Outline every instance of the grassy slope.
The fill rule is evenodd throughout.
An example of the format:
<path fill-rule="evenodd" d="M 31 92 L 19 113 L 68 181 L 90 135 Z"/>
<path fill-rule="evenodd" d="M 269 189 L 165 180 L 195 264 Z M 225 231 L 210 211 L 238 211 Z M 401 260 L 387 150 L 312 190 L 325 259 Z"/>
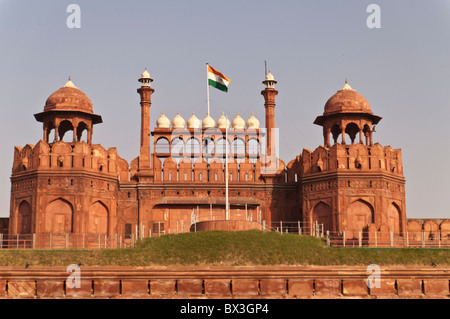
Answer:
<path fill-rule="evenodd" d="M 218 265 L 227 266 L 250 265 L 368 265 L 372 263 L 382 265 L 395 265 L 404 264 L 429 266 L 434 262 L 439 265 L 450 265 L 450 250 L 440 249 L 379 249 L 357 248 L 328 248 L 321 239 L 305 236 L 256 231 L 244 231 L 240 232 L 202 232 L 173 235 L 145 239 L 139 243 L 137 248 L 119 249 L 81 250 L 6 250 L 0 251 L 0 265 L 25 265 L 28 261 L 33 265 L 40 265 L 65 266 L 82 261 L 83 265 L 124 266 L 175 265 Z"/>

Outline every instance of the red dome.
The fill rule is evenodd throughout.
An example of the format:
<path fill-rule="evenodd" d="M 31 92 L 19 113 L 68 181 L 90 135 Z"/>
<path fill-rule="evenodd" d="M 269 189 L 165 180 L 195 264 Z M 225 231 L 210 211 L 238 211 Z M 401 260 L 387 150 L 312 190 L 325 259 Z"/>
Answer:
<path fill-rule="evenodd" d="M 327 115 L 339 113 L 367 113 L 372 114 L 369 103 L 363 96 L 354 90 L 346 83 L 343 88 L 338 91 L 333 96 L 329 98 L 325 105 L 324 111 L 323 115 Z"/>
<path fill-rule="evenodd" d="M 92 103 L 90 99 L 89 99 L 87 95 L 77 88 L 75 87 L 64 86 L 49 96 L 47 100 L 44 108 L 44 112 L 49 111 L 79 111 L 93 114 Z"/>

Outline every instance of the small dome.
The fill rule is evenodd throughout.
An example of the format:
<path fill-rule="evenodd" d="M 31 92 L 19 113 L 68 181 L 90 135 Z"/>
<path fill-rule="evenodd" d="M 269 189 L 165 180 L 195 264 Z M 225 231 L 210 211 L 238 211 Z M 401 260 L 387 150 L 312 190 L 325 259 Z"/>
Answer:
<path fill-rule="evenodd" d="M 269 71 L 267 75 L 266 76 L 265 80 L 272 81 L 274 81 L 274 78 L 270 71 Z"/>
<path fill-rule="evenodd" d="M 230 124 L 230 122 L 226 117 L 224 114 L 224 112 L 223 111 L 221 116 L 217 121 L 217 127 L 221 129 L 228 128 L 229 128 Z"/>
<path fill-rule="evenodd" d="M 194 111 L 191 116 L 187 121 L 187 128 L 191 128 L 196 129 L 200 128 L 200 120 L 195 116 Z"/>
<path fill-rule="evenodd" d="M 141 74 L 141 78 L 145 78 L 150 79 L 150 77 L 151 79 L 150 74 L 146 68 L 145 68 L 144 72 Z"/>
<path fill-rule="evenodd" d="M 166 116 L 165 115 L 163 111 L 162 114 L 158 119 L 156 122 L 157 127 L 160 128 L 170 128 L 170 119 Z"/>
<path fill-rule="evenodd" d="M 177 111 L 177 115 L 173 118 L 172 123 L 172 128 L 184 128 L 185 126 L 185 120 L 180 116 L 178 112 Z"/>
<path fill-rule="evenodd" d="M 208 114 L 207 115 L 202 121 L 202 128 L 205 129 L 210 128 L 214 128 L 216 124 L 213 118 Z"/>
<path fill-rule="evenodd" d="M 324 110 L 324 115 L 339 113 L 367 113 L 372 114 L 369 103 L 364 97 L 353 89 L 351 87 L 346 81 L 343 87 L 339 90 L 332 96 L 328 100 L 325 105 Z"/>
<path fill-rule="evenodd" d="M 46 101 L 44 108 L 44 111 L 77 111 L 89 113 L 93 114 L 92 103 L 88 96 L 76 87 L 69 77 L 69 80 L 61 88 L 50 95 Z"/>
<path fill-rule="evenodd" d="M 253 111 L 251 117 L 247 120 L 246 125 L 247 129 L 259 129 L 260 124 L 259 120 L 255 117 L 254 116 Z"/>
<path fill-rule="evenodd" d="M 244 129 L 245 127 L 245 122 L 241 116 L 239 114 L 239 112 L 238 112 L 235 118 L 231 121 L 232 128 L 237 129 Z"/>

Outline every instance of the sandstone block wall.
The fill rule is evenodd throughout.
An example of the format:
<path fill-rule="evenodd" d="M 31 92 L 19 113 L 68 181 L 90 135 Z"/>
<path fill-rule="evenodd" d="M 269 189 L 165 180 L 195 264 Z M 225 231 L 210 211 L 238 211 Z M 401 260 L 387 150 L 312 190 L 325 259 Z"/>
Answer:
<path fill-rule="evenodd" d="M 450 267 L 399 267 L 381 268 L 379 287 L 368 288 L 367 283 L 368 274 L 363 267 L 319 267 L 295 266 L 289 267 L 124 267 L 81 267 L 80 288 L 71 288 L 68 284 L 68 275 L 63 268 L 55 267 L 30 267 L 26 269 L 9 267 L 0 270 L 0 299 L 20 299 L 24 298 L 39 299 L 57 298 L 66 299 L 108 299 L 112 298 L 131 299 L 203 299 L 207 298 L 216 299 L 334 299 L 357 298 L 370 299 L 385 298 L 392 299 L 417 298 L 421 299 L 450 298 Z"/>

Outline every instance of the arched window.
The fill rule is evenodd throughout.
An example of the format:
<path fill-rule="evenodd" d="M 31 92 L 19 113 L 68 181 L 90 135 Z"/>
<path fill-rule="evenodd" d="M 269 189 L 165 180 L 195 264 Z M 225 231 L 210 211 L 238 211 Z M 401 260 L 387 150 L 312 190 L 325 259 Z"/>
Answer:
<path fill-rule="evenodd" d="M 190 138 L 189 138 L 186 144 L 186 154 L 189 155 L 193 156 L 200 153 L 200 142 L 194 137 Z"/>
<path fill-rule="evenodd" d="M 259 141 L 255 138 L 252 138 L 248 140 L 247 145 L 247 151 L 249 155 L 256 155 L 260 154 L 260 145 Z"/>
<path fill-rule="evenodd" d="M 58 131 L 60 141 L 71 142 L 73 141 L 73 132 L 74 128 L 72 123 L 68 120 L 65 120 L 61 122 L 59 126 Z M 66 136 L 66 132 L 70 132 L 68 131 L 72 131 L 72 134 L 67 134 Z"/>
<path fill-rule="evenodd" d="M 245 144 L 244 140 L 240 138 L 237 138 L 233 141 L 232 146 L 232 151 L 234 155 L 244 155 L 245 153 Z"/>
<path fill-rule="evenodd" d="M 184 143 L 183 139 L 177 137 L 172 140 L 172 144 L 171 151 L 172 156 L 183 156 L 184 154 Z"/>
<path fill-rule="evenodd" d="M 87 138 L 88 126 L 85 122 L 80 122 L 77 127 L 76 129 L 77 141 L 81 141 L 83 140 L 87 142 Z"/>
<path fill-rule="evenodd" d="M 168 139 L 164 137 L 161 137 L 156 141 L 155 150 L 156 153 L 169 153 L 170 151 L 170 147 Z"/>
<path fill-rule="evenodd" d="M 229 148 L 229 142 L 224 139 L 226 138 L 221 138 L 217 141 L 216 150 L 216 154 L 220 156 L 220 155 L 224 155 L 226 154 L 226 150 L 227 144 Z"/>
<path fill-rule="evenodd" d="M 214 153 L 215 151 L 215 145 L 214 141 L 211 137 L 207 137 L 203 139 L 202 144 L 202 154 L 205 155 L 210 155 Z"/>
<path fill-rule="evenodd" d="M 359 132 L 359 128 L 358 125 L 352 122 L 347 125 L 345 129 L 345 133 L 349 135 L 350 141 L 346 140 L 347 143 L 348 145 L 351 140 L 351 144 L 354 144 L 356 136 Z"/>

